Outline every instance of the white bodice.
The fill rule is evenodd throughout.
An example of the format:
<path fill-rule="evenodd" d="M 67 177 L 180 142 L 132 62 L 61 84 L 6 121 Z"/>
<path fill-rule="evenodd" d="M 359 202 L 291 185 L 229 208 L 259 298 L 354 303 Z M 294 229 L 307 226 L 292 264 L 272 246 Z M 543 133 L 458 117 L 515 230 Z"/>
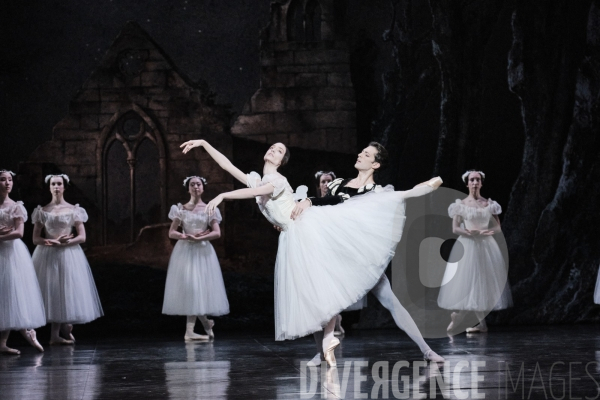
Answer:
<path fill-rule="evenodd" d="M 489 228 L 489 224 L 494 215 L 499 215 L 502 211 L 501 206 L 496 202 L 490 199 L 488 201 L 488 205 L 485 207 L 473 207 L 464 205 L 458 198 L 454 203 L 450 205 L 448 211 L 451 218 L 455 216 L 461 216 L 464 223 L 465 228 L 469 230 L 475 229 L 476 230 L 485 230 Z"/>
<path fill-rule="evenodd" d="M 294 197 L 294 193 L 286 178 L 280 174 L 267 174 L 261 178 L 257 172 L 252 172 L 247 175 L 247 186 L 251 188 L 259 187 L 268 184 L 273 184 L 274 191 L 271 195 L 257 196 L 256 200 L 260 210 L 269 222 L 280 227 L 285 230 L 289 224 L 294 223 L 290 216 L 296 204 Z"/>
<path fill-rule="evenodd" d="M 208 228 L 210 223 L 213 221 L 220 223 L 222 219 L 220 212 L 218 208 L 215 209 L 215 214 L 209 217 L 203 210 L 197 211 L 192 211 L 186 210 L 181 203 L 172 206 L 168 216 L 172 220 L 178 219 L 182 228 L 183 233 L 195 235 L 196 234 L 204 231 Z"/>
<path fill-rule="evenodd" d="M 74 207 L 64 208 L 57 212 L 47 212 L 43 210 L 41 206 L 37 206 L 32 215 L 32 223 L 41 222 L 44 226 L 46 238 L 51 239 L 55 239 L 63 235 L 71 235 L 72 229 L 76 222 L 80 222 L 84 223 L 88 221 L 88 216 L 85 210 L 77 204 Z"/>
<path fill-rule="evenodd" d="M 23 219 L 23 222 L 27 221 L 27 212 L 23 205 L 22 201 L 19 201 L 7 207 L 0 208 L 0 226 L 11 227 L 15 227 L 15 219 L 19 218 Z"/>

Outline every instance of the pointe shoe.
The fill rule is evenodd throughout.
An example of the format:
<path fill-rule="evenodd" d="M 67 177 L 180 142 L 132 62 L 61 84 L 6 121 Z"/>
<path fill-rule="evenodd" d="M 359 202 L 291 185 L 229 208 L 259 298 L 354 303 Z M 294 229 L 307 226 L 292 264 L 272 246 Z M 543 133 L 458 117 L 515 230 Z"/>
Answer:
<path fill-rule="evenodd" d="M 0 346 L 0 354 L 11 355 L 20 355 L 20 351 L 19 350 L 10 348 L 6 346 L 2 346 L 1 348 Z"/>
<path fill-rule="evenodd" d="M 321 353 L 317 353 L 311 360 L 307 362 L 307 366 L 312 367 L 316 367 L 321 366 L 321 362 L 324 361 L 325 361 L 321 355 Z"/>
<path fill-rule="evenodd" d="M 334 337 L 330 342 L 329 346 L 328 347 L 324 353 L 325 359 L 325 360 L 330 367 L 335 367 L 337 366 L 336 359 L 334 353 L 335 348 L 340 345 L 340 340 Z"/>
<path fill-rule="evenodd" d="M 456 312 L 452 312 L 451 315 L 451 321 L 447 328 L 447 332 L 451 332 L 454 328 L 455 319 L 457 315 L 457 313 Z"/>
<path fill-rule="evenodd" d="M 31 329 L 26 331 L 26 333 L 25 337 L 29 344 L 35 348 L 40 352 L 44 352 L 44 348 L 41 345 L 37 339 L 36 332 L 34 329 Z"/>
<path fill-rule="evenodd" d="M 50 340 L 49 345 L 53 346 L 54 345 L 72 345 L 75 343 L 74 341 L 65 339 L 61 337 L 58 337 Z"/>
<path fill-rule="evenodd" d="M 426 182 L 426 184 L 434 189 L 436 189 L 440 186 L 442 185 L 443 181 L 440 177 L 435 177 Z"/>
<path fill-rule="evenodd" d="M 207 330 L 205 326 L 205 330 L 210 339 L 214 339 L 214 333 L 212 329 L 214 326 L 215 325 L 214 320 L 207 319 L 209 327 Z"/>
<path fill-rule="evenodd" d="M 191 332 L 193 333 L 186 333 L 184 337 L 184 339 L 186 342 L 195 341 L 207 341 L 209 340 L 209 336 L 207 335 L 202 335 L 198 334 Z"/>
<path fill-rule="evenodd" d="M 433 351 L 434 350 L 429 349 L 424 353 L 423 357 L 425 361 L 440 362 L 444 362 L 445 360 L 445 358 L 444 358 Z"/>
<path fill-rule="evenodd" d="M 63 336 L 68 340 L 73 341 L 71 342 L 75 343 L 75 339 L 73 335 L 72 336 L 73 325 L 71 324 L 63 324 L 61 327 L 60 331 Z"/>
<path fill-rule="evenodd" d="M 466 329 L 466 333 L 487 333 L 488 331 L 488 330 L 487 326 L 483 327 L 479 324 L 474 327 L 468 328 Z"/>

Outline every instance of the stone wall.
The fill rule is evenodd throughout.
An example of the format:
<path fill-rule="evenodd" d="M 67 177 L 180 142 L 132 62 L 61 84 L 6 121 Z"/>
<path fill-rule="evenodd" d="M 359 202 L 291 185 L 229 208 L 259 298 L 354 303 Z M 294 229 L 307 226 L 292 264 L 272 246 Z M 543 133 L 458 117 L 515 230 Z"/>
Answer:
<path fill-rule="evenodd" d="M 156 196 L 151 222 L 143 220 L 144 224 L 166 222 L 169 205 L 187 201 L 189 196 L 181 181 L 187 176 L 201 174 L 210 181 L 205 197 L 209 198 L 233 187 L 231 180 L 201 149 L 183 156 L 179 145 L 187 140 L 205 138 L 226 154 L 231 157 L 230 114 L 228 108 L 213 104 L 214 94 L 208 90 L 205 83 L 194 82 L 181 73 L 155 42 L 135 23 L 129 22 L 117 37 L 100 64 L 70 103 L 68 115 L 53 128 L 53 138 L 36 149 L 28 160 L 20 166 L 22 181 L 21 190 L 28 207 L 48 203 L 50 197 L 43 185 L 43 176 L 50 173 L 67 173 L 71 178 L 72 187 L 65 194 L 66 201 L 83 203 L 90 215 L 88 242 L 93 245 L 106 244 L 110 223 L 106 221 L 107 207 L 118 208 L 119 204 L 115 197 L 109 199 L 109 192 L 127 199 L 121 206 L 131 211 L 130 204 L 144 203 L 146 197 Z M 119 186 L 108 182 L 113 179 L 113 171 L 121 171 L 123 178 Z M 137 230 L 128 237 L 136 237 L 139 226 L 132 223 L 139 215 L 133 215 L 128 224 Z M 139 154 L 143 145 L 151 155 L 145 159 Z M 115 144 L 118 152 L 108 157 Z"/>
<path fill-rule="evenodd" d="M 348 153 L 356 152 L 356 98 L 350 75 L 349 52 L 348 47 L 335 23 L 333 1 L 315 1 L 293 0 L 285 3 L 272 2 L 271 23 L 262 31 L 260 50 L 261 76 L 260 87 L 246 105 L 232 128 L 233 135 L 261 142 L 270 143 L 280 141 L 292 147 Z M 308 32 L 309 25 L 316 33 Z M 299 30 L 297 24 L 303 24 Z"/>

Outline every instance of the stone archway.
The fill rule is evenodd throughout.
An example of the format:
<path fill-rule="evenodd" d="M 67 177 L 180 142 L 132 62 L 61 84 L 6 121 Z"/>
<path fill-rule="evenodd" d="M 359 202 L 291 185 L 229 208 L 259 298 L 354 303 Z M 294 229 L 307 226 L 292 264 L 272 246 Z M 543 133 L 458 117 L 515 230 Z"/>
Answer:
<path fill-rule="evenodd" d="M 162 136 L 156 126 L 140 107 L 134 105 L 130 108 L 115 114 L 101 136 L 101 151 L 99 165 L 101 172 L 102 220 L 103 244 L 119 244 L 133 242 L 140 229 L 147 225 L 162 222 L 166 213 L 166 195 L 165 186 L 166 166 Z"/>

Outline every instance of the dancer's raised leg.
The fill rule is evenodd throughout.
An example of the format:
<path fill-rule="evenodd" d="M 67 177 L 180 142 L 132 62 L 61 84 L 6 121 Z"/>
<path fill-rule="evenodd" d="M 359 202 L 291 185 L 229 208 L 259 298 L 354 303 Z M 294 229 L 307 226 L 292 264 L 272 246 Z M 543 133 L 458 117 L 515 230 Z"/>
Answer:
<path fill-rule="evenodd" d="M 201 315 L 197 317 L 201 322 L 207 334 L 210 338 L 214 339 L 214 333 L 212 329 L 214 326 L 214 320 L 208 319 L 206 315 Z"/>

